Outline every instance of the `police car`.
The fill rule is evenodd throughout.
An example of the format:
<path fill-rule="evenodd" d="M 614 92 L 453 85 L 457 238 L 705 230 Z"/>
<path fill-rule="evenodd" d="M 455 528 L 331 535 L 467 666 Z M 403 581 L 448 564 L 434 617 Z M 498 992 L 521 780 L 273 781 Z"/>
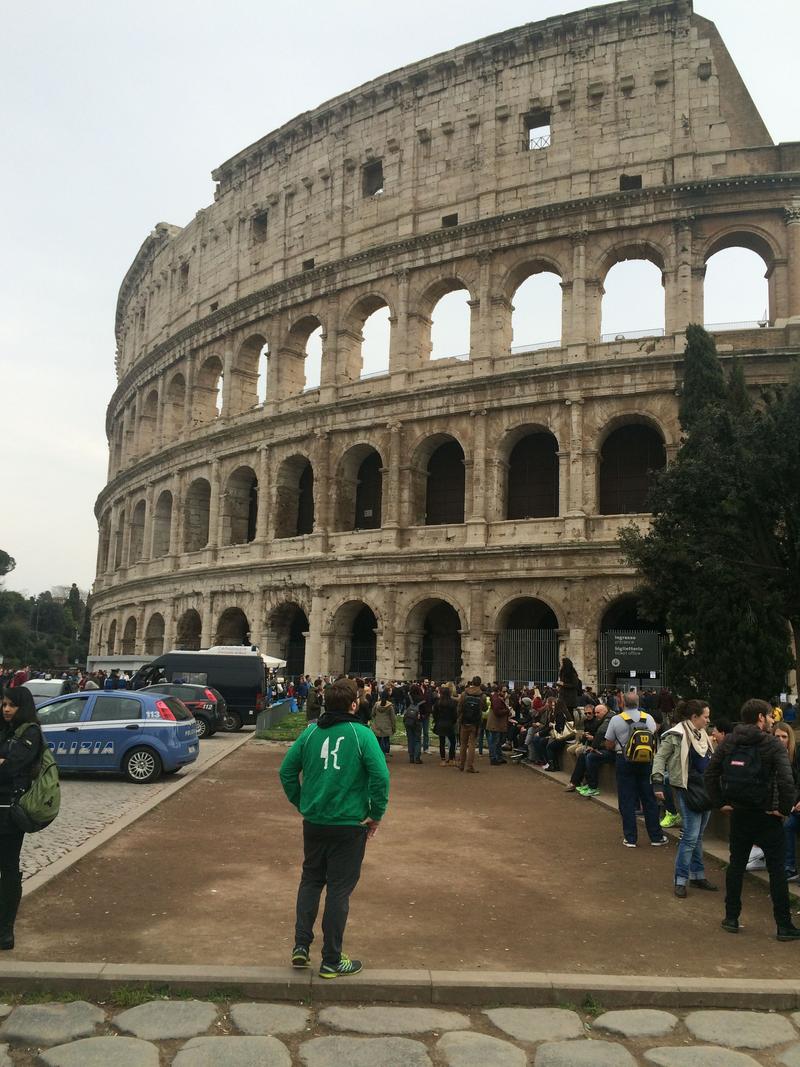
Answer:
<path fill-rule="evenodd" d="M 59 771 L 100 772 L 122 772 L 130 781 L 141 784 L 156 781 L 163 772 L 171 773 L 197 759 L 199 746 L 196 721 L 190 711 L 175 697 L 113 690 L 76 693 L 51 699 L 38 707 L 37 712 L 44 737 L 54 755 Z"/>

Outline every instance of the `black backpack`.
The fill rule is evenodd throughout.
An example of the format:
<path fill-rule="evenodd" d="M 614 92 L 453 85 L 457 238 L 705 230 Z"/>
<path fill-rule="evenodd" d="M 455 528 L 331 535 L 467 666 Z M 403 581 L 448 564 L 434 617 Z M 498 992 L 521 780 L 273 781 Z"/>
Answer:
<path fill-rule="evenodd" d="M 761 758 L 760 745 L 750 745 L 738 744 L 722 759 L 721 782 L 722 793 L 725 803 L 733 806 L 765 811 L 770 807 L 770 783 Z"/>
<path fill-rule="evenodd" d="M 406 709 L 403 716 L 403 722 L 407 729 L 414 729 L 420 722 L 420 703 L 409 705 Z"/>
<path fill-rule="evenodd" d="M 463 703 L 461 717 L 462 724 L 467 725 L 480 725 L 485 704 L 485 699 L 482 695 L 465 693 Z"/>

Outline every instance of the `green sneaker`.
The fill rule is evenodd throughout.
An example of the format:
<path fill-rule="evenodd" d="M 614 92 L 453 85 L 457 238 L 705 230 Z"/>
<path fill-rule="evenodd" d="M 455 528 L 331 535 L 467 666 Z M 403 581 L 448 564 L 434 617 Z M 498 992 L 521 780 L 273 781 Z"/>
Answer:
<path fill-rule="evenodd" d="M 294 947 L 291 958 L 292 966 L 296 968 L 305 968 L 310 966 L 310 956 L 308 947 L 298 945 Z"/>
<path fill-rule="evenodd" d="M 320 968 L 319 977 L 325 979 L 330 979 L 342 976 L 354 975 L 358 973 L 362 970 L 362 963 L 358 960 L 351 960 L 346 954 L 342 953 L 338 965 L 332 965 L 323 963 Z"/>
<path fill-rule="evenodd" d="M 664 816 L 660 821 L 660 826 L 664 829 L 682 825 L 682 819 L 680 813 L 666 812 Z"/>
<path fill-rule="evenodd" d="M 586 791 L 587 791 L 589 787 L 585 785 L 580 786 L 576 787 L 575 791 L 581 795 L 586 795 Z"/>
<path fill-rule="evenodd" d="M 591 797 L 598 796 L 600 792 L 599 788 L 586 787 L 582 793 L 583 796 L 587 797 Z"/>

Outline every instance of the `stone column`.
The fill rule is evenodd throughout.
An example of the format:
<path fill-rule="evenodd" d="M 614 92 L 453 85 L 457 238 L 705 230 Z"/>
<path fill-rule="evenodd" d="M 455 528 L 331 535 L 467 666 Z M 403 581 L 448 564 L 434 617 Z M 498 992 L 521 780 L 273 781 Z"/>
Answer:
<path fill-rule="evenodd" d="M 800 321 L 800 199 L 794 199 L 784 212 L 787 235 L 788 283 L 787 316 L 790 321 Z M 771 309 L 771 315 L 775 316 L 775 311 Z"/>
<path fill-rule="evenodd" d="M 468 629 L 462 632 L 462 677 L 470 679 L 477 674 L 485 681 L 491 681 L 495 679 L 488 677 L 487 669 L 489 665 L 485 662 L 484 621 L 484 608 L 485 590 L 482 582 L 469 582 L 468 586 L 469 592 L 469 616 Z"/>
<path fill-rule="evenodd" d="M 584 449 L 583 454 L 583 506 L 586 516 L 597 515 L 599 510 L 599 493 L 598 476 L 600 457 L 599 451 L 595 449 Z"/>
<path fill-rule="evenodd" d="M 396 282 L 395 316 L 392 324 L 390 340 L 389 368 L 392 381 L 392 388 L 400 388 L 405 384 L 408 367 L 408 349 L 410 342 L 408 308 L 409 284 L 409 270 L 404 268 L 400 268 L 394 271 Z"/>
<path fill-rule="evenodd" d="M 174 558 L 181 553 L 184 539 L 185 515 L 184 487 L 185 483 L 185 475 L 180 471 L 174 478 L 172 492 L 173 498 L 169 545 L 169 555 Z"/>
<path fill-rule="evenodd" d="M 222 509 L 222 495 L 220 489 L 220 460 L 214 460 L 211 465 L 209 519 L 209 531 L 208 548 L 213 549 L 218 548 Z"/>
<path fill-rule="evenodd" d="M 493 304 L 491 287 L 492 283 L 492 261 L 494 249 L 482 249 L 477 256 L 479 267 L 479 280 L 477 297 L 468 302 L 471 310 L 470 331 L 470 357 L 473 367 L 473 372 L 477 377 L 486 374 L 493 355 L 494 332 L 492 318 Z M 498 341 L 498 352 L 504 353 L 505 347 Z"/>
<path fill-rule="evenodd" d="M 121 569 L 127 568 L 129 564 L 128 558 L 129 554 L 131 530 L 132 510 L 131 511 L 133 498 L 132 496 L 124 500 L 123 505 L 124 509 L 123 513 L 124 521 L 121 560 Z"/>
<path fill-rule="evenodd" d="M 270 507 L 270 461 L 269 446 L 263 444 L 259 449 L 258 494 L 258 506 L 256 526 L 256 542 L 260 544 L 266 543 L 268 536 L 268 522 Z"/>
<path fill-rule="evenodd" d="M 568 515 L 570 506 L 570 497 L 569 493 L 570 485 L 570 465 L 571 453 L 568 447 L 567 449 L 561 449 L 557 452 L 559 485 L 558 502 L 558 514 L 563 519 Z"/>
<path fill-rule="evenodd" d="M 145 654 L 145 628 L 144 624 L 145 612 L 145 606 L 140 606 L 136 613 L 136 631 L 135 654 L 140 655 Z"/>
<path fill-rule="evenodd" d="M 561 287 L 564 294 L 564 306 L 562 336 L 562 346 L 584 344 L 597 338 L 588 336 L 587 329 L 586 249 L 586 244 L 589 234 L 587 230 L 578 230 L 570 235 L 572 246 L 572 277 L 567 288 Z M 565 318 L 567 309 L 569 310 L 569 319 Z"/>
<path fill-rule="evenodd" d="M 160 450 L 164 442 L 164 430 L 165 408 L 166 397 L 165 394 L 165 382 L 163 374 L 157 381 L 157 392 L 158 396 L 156 417 L 155 438 L 151 451 L 156 452 Z"/>
<path fill-rule="evenodd" d="M 314 534 L 319 536 L 319 549 L 322 553 L 328 550 L 328 539 L 330 520 L 330 433 L 320 431 L 317 435 L 316 454 L 316 461 L 314 465 Z"/>
<path fill-rule="evenodd" d="M 393 678 L 395 669 L 395 635 L 397 587 L 392 584 L 384 588 L 383 609 L 383 624 L 377 649 L 376 662 L 376 676 L 377 680 Z"/>
<path fill-rule="evenodd" d="M 175 642 L 175 611 L 172 602 L 169 607 L 163 611 L 164 625 L 163 648 L 165 652 L 172 650 Z"/>
<path fill-rule="evenodd" d="M 147 482 L 145 496 L 145 511 L 143 537 L 142 557 L 142 561 L 148 561 L 152 559 L 152 550 L 154 535 L 154 521 L 153 504 L 154 488 L 152 484 Z"/>
<path fill-rule="evenodd" d="M 383 511 L 383 528 L 389 531 L 393 531 L 395 539 L 399 536 L 401 521 L 401 487 L 400 483 L 402 438 L 401 437 L 401 425 L 397 423 L 388 424 L 389 436 L 389 445 L 388 466 L 384 466 L 382 487 L 384 496 Z"/>
<path fill-rule="evenodd" d="M 487 491 L 486 470 L 487 464 L 486 433 L 487 409 L 470 412 L 473 419 L 471 480 L 470 491 L 470 499 L 466 501 L 467 543 L 473 545 L 485 545 L 487 538 L 487 521 L 486 517 L 487 501 Z"/>
<path fill-rule="evenodd" d="M 193 424 L 193 404 L 195 360 L 194 353 L 190 353 L 186 356 L 184 364 L 185 391 L 182 434 L 185 436 L 190 430 Z"/>
<path fill-rule="evenodd" d="M 319 395 L 320 403 L 333 403 L 336 397 L 338 381 L 337 367 L 340 357 L 339 331 L 338 327 L 339 319 L 338 298 L 333 297 L 327 301 L 326 310 L 326 319 L 321 338 L 322 352 L 320 376 L 320 390 Z"/>
<path fill-rule="evenodd" d="M 312 681 L 321 674 L 325 666 L 322 661 L 322 624 L 324 605 L 322 596 L 318 593 L 313 593 L 311 599 L 308 636 L 306 641 L 305 662 L 306 673 L 311 673 Z"/>
<path fill-rule="evenodd" d="M 692 279 L 692 217 L 685 217 L 675 221 L 673 230 L 674 250 L 674 259 L 671 271 L 664 273 L 665 300 L 665 331 L 667 335 L 683 334 L 690 323 L 697 320 L 695 310 L 692 305 L 693 290 Z"/>
<path fill-rule="evenodd" d="M 582 400 L 572 401 L 568 400 L 566 403 L 569 414 L 569 447 L 570 453 L 568 483 L 568 505 L 565 517 L 565 532 L 568 540 L 584 539 L 586 535 L 586 524 L 585 517 L 588 510 L 584 496 L 584 477 L 583 404 Z"/>
<path fill-rule="evenodd" d="M 233 377 L 234 351 L 233 338 L 229 335 L 225 341 L 223 351 L 223 373 L 222 404 L 220 415 L 224 417 L 232 414 L 232 399 Z"/>
<path fill-rule="evenodd" d="M 202 621 L 201 632 L 201 648 L 207 648 L 212 645 L 214 624 L 213 613 L 213 597 L 210 593 L 203 596 L 201 616 Z"/>

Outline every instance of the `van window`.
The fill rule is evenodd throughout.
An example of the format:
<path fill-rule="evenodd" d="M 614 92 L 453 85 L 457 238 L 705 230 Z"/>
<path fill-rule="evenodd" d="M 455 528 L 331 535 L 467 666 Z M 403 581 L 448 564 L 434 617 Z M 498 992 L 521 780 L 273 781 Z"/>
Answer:
<path fill-rule="evenodd" d="M 184 671 L 175 670 L 173 673 L 173 680 L 179 679 L 187 684 L 208 685 L 208 676 L 206 672 L 184 670 Z"/>

